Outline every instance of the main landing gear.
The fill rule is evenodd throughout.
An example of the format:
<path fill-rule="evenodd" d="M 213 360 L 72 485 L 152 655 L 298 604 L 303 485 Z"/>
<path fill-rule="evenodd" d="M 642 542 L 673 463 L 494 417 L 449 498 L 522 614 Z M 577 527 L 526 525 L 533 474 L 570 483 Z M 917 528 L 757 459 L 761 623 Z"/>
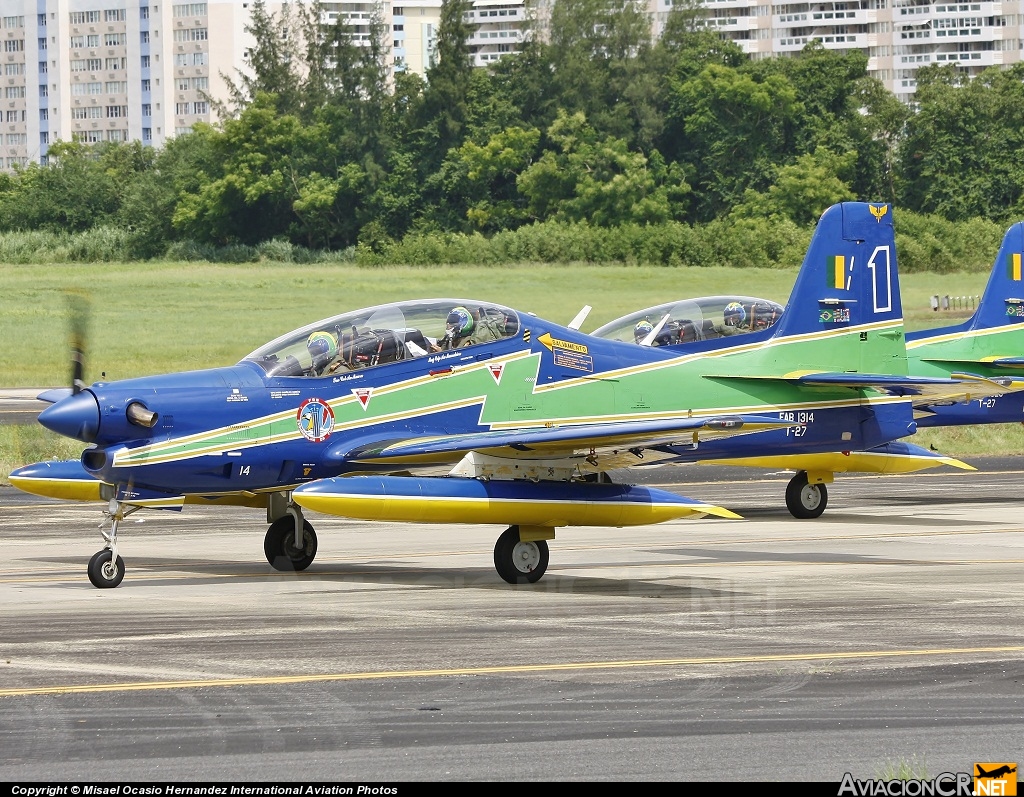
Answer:
<path fill-rule="evenodd" d="M 265 536 L 264 549 L 267 560 L 275 570 L 289 572 L 305 570 L 314 560 L 317 550 L 317 537 L 312 525 L 303 518 L 300 506 L 289 503 L 285 514 L 272 522 Z"/>
<path fill-rule="evenodd" d="M 506 582 L 512 584 L 536 583 L 544 574 L 549 563 L 549 552 L 546 540 L 554 538 L 554 529 L 543 527 L 530 527 L 513 525 L 500 535 L 494 549 L 494 562 L 497 573 Z"/>
<path fill-rule="evenodd" d="M 128 506 L 112 499 L 107 514 L 110 519 L 111 527 L 109 532 L 103 530 L 103 524 L 101 524 L 101 533 L 106 543 L 105 547 L 92 556 L 88 566 L 88 576 L 90 581 L 95 587 L 103 589 L 117 587 L 121 582 L 125 574 L 125 565 L 123 560 L 117 553 L 117 530 L 119 522 L 142 507 L 136 506 Z"/>
<path fill-rule="evenodd" d="M 786 504 L 793 517 L 800 519 L 811 519 L 819 517 L 825 511 L 828 495 L 824 481 L 810 482 L 807 471 L 799 471 L 791 480 L 786 490 Z"/>

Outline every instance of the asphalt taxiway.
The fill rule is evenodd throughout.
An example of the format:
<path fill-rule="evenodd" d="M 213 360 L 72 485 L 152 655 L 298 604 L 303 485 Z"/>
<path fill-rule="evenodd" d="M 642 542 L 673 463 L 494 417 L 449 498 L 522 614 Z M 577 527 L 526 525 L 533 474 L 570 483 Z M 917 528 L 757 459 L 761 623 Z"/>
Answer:
<path fill-rule="evenodd" d="M 36 398 L 45 388 L 5 388 L 0 390 L 0 424 L 15 425 L 21 425 L 33 423 L 40 412 L 48 405 L 44 402 L 40 401 Z"/>
<path fill-rule="evenodd" d="M 1020 761 L 1024 731 L 1024 512 L 1020 503 L 1024 460 L 1007 459 L 968 473 L 944 469 L 900 477 L 842 476 L 830 488 L 830 507 L 818 521 L 793 521 L 783 505 L 786 475 L 733 469 L 676 468 L 682 494 L 723 504 L 745 520 L 702 519 L 629 529 L 559 529 L 547 575 L 535 586 L 508 586 L 495 575 L 490 557 L 498 527 L 383 525 L 312 516 L 321 541 L 317 560 L 304 574 L 276 574 L 262 558 L 264 519 L 260 511 L 188 507 L 182 512 L 142 512 L 122 524 L 120 546 L 128 571 L 120 588 L 96 591 L 86 579 L 86 562 L 100 546 L 98 506 L 52 502 L 0 487 L 5 555 L 0 563 L 0 779 L 399 781 L 452 780 L 840 780 L 846 771 L 867 779 L 904 760 L 929 773 L 968 771 L 974 761 Z"/>

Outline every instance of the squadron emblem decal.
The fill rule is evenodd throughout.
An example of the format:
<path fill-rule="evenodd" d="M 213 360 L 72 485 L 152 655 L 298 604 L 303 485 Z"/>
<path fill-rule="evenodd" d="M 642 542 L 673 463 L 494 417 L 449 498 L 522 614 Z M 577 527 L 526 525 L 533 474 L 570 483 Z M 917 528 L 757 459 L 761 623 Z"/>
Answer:
<path fill-rule="evenodd" d="M 373 388 L 355 388 L 350 390 L 356 397 L 365 412 L 372 393 Z"/>
<path fill-rule="evenodd" d="M 310 398 L 300 404 L 296 417 L 298 429 L 305 438 L 313 442 L 322 442 L 329 437 L 333 429 L 335 421 L 333 410 L 327 403 L 317 398 Z"/>

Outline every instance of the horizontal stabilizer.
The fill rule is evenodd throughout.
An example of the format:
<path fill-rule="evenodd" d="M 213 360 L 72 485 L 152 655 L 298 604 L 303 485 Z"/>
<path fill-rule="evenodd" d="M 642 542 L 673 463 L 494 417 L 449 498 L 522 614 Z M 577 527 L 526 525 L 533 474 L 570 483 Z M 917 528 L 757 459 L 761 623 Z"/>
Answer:
<path fill-rule="evenodd" d="M 991 360 L 990 364 L 995 366 L 1013 368 L 1024 368 L 1024 357 L 996 357 Z"/>
<path fill-rule="evenodd" d="M 299 486 L 293 493 L 294 502 L 310 510 L 357 519 L 400 522 L 499 524 L 552 527 L 573 526 L 630 526 L 651 524 L 679 518 L 713 515 L 726 518 L 740 517 L 726 509 L 650 487 L 576 482 L 542 482 L 502 480 L 485 481 L 458 477 L 427 478 L 387 476 L 355 476 L 322 479 Z"/>
<path fill-rule="evenodd" d="M 957 402 L 1002 395 L 1015 389 L 1012 380 L 992 379 L 972 374 L 955 374 L 950 377 L 934 377 L 844 372 L 811 372 L 813 373 L 755 376 L 722 374 L 705 376 L 710 379 L 780 381 L 812 387 L 845 387 L 856 390 L 870 389 L 885 394 L 910 398 L 916 406 L 941 402 Z"/>
<path fill-rule="evenodd" d="M 843 473 L 852 472 L 885 474 L 910 473 L 946 465 L 965 470 L 976 470 L 972 466 L 957 459 L 902 441 L 896 441 L 865 451 L 799 454 L 775 456 L 747 457 L 738 459 L 712 460 L 701 460 L 699 464 L 727 465 L 825 473 Z"/>
<path fill-rule="evenodd" d="M 962 359 L 939 357 L 928 357 L 922 358 L 922 362 L 951 363 L 961 365 L 966 364 L 992 366 L 1013 369 L 1019 369 L 1024 368 L 1024 357 L 996 356 L 991 356 L 979 359 Z"/>
<path fill-rule="evenodd" d="M 807 374 L 795 380 L 800 384 L 819 386 L 846 386 L 859 389 L 870 388 L 887 394 L 931 401 L 968 401 L 974 398 L 1002 395 L 1010 390 L 1009 384 L 971 374 L 954 374 L 950 378 L 873 374 L 840 373 Z"/>

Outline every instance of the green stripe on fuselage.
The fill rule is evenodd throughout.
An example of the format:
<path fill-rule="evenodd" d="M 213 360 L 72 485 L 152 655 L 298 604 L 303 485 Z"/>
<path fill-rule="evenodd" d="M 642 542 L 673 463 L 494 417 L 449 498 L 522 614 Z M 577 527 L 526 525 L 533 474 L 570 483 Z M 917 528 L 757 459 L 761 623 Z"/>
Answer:
<path fill-rule="evenodd" d="M 234 451 L 302 438 L 296 419 L 299 404 L 315 395 L 329 402 L 335 416 L 332 435 L 408 420 L 411 433 L 418 435 L 416 417 L 480 405 L 480 423 L 491 428 L 669 418 L 676 417 L 853 405 L 863 400 L 848 388 L 801 388 L 777 379 L 715 380 L 705 376 L 723 374 L 775 377 L 811 371 L 854 371 L 906 374 L 901 321 L 813 332 L 729 348 L 601 371 L 600 355 L 594 360 L 595 373 L 580 377 L 554 365 L 551 351 L 543 347 L 466 365 L 454 365 L 450 372 L 427 374 L 372 389 L 365 407 L 353 393 L 329 398 L 319 381 L 313 380 L 288 409 L 250 421 L 117 452 L 113 465 L 120 467 L 154 464 Z M 500 364 L 505 368 L 497 385 L 490 369 Z M 335 390 L 346 390 L 351 383 L 344 383 Z"/>

